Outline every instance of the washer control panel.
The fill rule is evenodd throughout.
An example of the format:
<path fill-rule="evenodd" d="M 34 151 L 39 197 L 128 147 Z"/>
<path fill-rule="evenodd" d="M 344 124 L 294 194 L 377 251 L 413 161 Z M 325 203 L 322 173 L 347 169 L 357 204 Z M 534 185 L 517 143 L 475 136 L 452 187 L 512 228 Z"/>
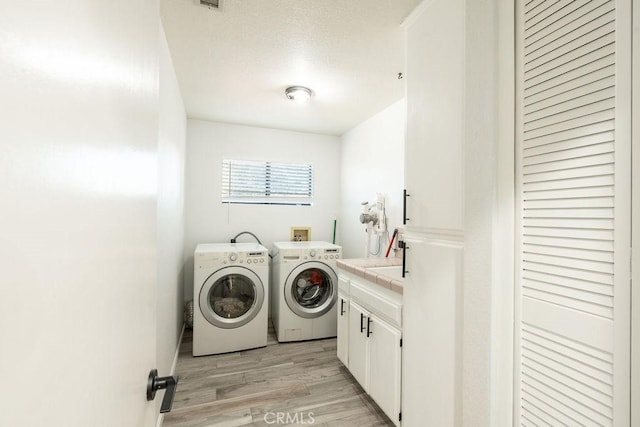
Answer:
<path fill-rule="evenodd" d="M 250 265 L 255 264 L 259 264 L 263 265 L 268 264 L 268 252 L 264 251 L 255 251 L 251 252 L 232 252 L 228 253 L 228 263 L 234 265 L 241 265 L 245 264 Z"/>
<path fill-rule="evenodd" d="M 236 252 L 231 251 L 229 252 L 220 252 L 199 254 L 194 261 L 196 268 L 213 267 L 223 265 L 268 265 L 268 251 Z"/>
<path fill-rule="evenodd" d="M 304 258 L 306 259 L 325 260 L 332 260 L 339 259 L 341 254 L 341 248 L 331 248 L 329 249 L 310 249 Z"/>

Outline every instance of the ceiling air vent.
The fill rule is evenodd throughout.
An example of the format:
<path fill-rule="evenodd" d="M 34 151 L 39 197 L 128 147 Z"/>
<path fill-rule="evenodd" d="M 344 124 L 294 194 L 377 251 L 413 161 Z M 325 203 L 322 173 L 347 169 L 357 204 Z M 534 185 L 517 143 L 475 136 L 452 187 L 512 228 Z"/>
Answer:
<path fill-rule="evenodd" d="M 210 9 L 221 10 L 222 6 L 223 0 L 194 0 L 194 2 L 198 5 L 204 6 Z"/>

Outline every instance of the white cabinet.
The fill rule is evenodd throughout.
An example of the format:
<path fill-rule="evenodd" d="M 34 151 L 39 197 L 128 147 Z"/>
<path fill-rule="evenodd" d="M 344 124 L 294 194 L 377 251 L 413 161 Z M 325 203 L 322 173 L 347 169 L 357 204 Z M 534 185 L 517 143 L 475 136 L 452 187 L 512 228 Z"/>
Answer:
<path fill-rule="evenodd" d="M 400 425 L 401 397 L 401 382 L 402 342 L 401 319 L 402 296 L 390 290 L 351 274 L 346 274 L 339 277 L 340 290 L 338 304 L 338 356 L 361 386 L 396 425 Z"/>
<path fill-rule="evenodd" d="M 351 301 L 350 306 L 349 350 L 350 372 L 384 412 L 397 424 L 400 417 L 401 370 L 401 331 L 397 328 L 392 326 L 355 302 Z"/>
<path fill-rule="evenodd" d="M 405 279 L 404 296 L 406 302 L 403 306 L 403 369 L 405 374 L 402 381 L 403 419 L 407 425 L 443 426 L 456 424 L 460 400 L 459 389 L 460 373 L 462 369 L 462 354 L 459 350 L 462 339 L 462 262 L 463 246 L 405 234 L 405 242 L 408 247 L 406 262 L 409 273 Z"/>
<path fill-rule="evenodd" d="M 349 297 L 339 291 L 338 298 L 337 325 L 337 358 L 347 367 L 349 367 L 349 314 L 350 310 L 349 301 Z M 339 278 L 339 281 L 345 279 Z"/>
<path fill-rule="evenodd" d="M 365 333 L 366 327 L 365 323 L 369 313 L 357 304 L 358 303 L 350 302 L 349 317 L 349 360 L 350 362 L 349 369 L 351 373 L 364 389 L 368 392 L 369 378 L 370 374 L 369 370 L 368 361 L 369 357 L 368 340 Z"/>
<path fill-rule="evenodd" d="M 463 226 L 463 198 L 464 62 L 464 2 L 460 0 L 435 0 L 423 3 L 406 22 L 406 92 L 407 112 L 405 154 L 405 186 L 409 195 L 406 199 L 406 225 L 415 231 L 432 229 L 461 230 Z"/>
<path fill-rule="evenodd" d="M 459 424 L 462 404 L 462 304 L 487 303 L 473 301 L 471 296 L 462 297 L 462 266 L 464 218 L 464 176 L 475 172 L 464 168 L 465 126 L 465 24 L 465 2 L 461 0 L 431 0 L 422 2 L 405 22 L 406 42 L 406 94 L 407 112 L 405 154 L 406 217 L 405 242 L 409 248 L 405 251 L 407 275 L 404 284 L 403 320 L 402 405 L 403 422 L 407 425 L 446 426 Z"/>
<path fill-rule="evenodd" d="M 369 379 L 368 392 L 384 412 L 397 424 L 400 418 L 401 406 L 401 354 L 402 336 L 401 331 L 371 314 L 367 320 L 369 365 Z"/>

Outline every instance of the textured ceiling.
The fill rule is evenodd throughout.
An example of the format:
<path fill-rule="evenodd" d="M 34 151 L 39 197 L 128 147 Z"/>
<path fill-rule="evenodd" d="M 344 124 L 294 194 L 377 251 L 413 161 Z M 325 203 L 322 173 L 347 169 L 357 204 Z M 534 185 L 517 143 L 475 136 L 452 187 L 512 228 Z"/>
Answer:
<path fill-rule="evenodd" d="M 188 116 L 190 118 L 335 135 L 340 135 L 401 98 L 404 92 L 404 81 L 396 77 L 404 69 L 404 43 L 401 22 L 421 0 L 224 0 L 222 11 L 212 10 L 195 4 L 193 0 L 161 0 L 162 19 Z M 299 104 L 288 100 L 284 94 L 285 87 L 302 84 L 315 92 L 309 103 Z"/>

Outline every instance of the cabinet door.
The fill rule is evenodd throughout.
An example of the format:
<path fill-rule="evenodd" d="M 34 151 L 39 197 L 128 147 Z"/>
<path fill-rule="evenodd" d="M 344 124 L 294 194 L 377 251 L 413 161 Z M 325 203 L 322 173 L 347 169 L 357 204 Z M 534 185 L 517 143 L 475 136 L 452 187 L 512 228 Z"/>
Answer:
<path fill-rule="evenodd" d="M 464 111 L 463 104 L 464 72 L 464 1 L 436 0 L 429 3 L 406 29 L 406 88 L 407 114 L 405 160 L 405 183 L 409 196 L 407 200 L 407 226 L 415 230 L 433 228 L 456 230 L 462 229 L 463 215 L 463 179 L 462 160 Z"/>
<path fill-rule="evenodd" d="M 349 367 L 349 350 L 348 346 L 349 340 L 349 299 L 342 294 L 339 294 L 337 316 L 337 358 L 347 367 Z"/>
<path fill-rule="evenodd" d="M 367 392 L 369 385 L 368 382 L 368 340 L 366 336 L 366 324 L 368 317 L 368 312 L 361 307 L 350 301 L 349 314 L 349 338 L 348 342 L 349 356 L 349 369 L 351 373 L 364 389 Z"/>
<path fill-rule="evenodd" d="M 380 407 L 397 425 L 399 421 L 401 384 L 401 332 L 375 316 L 371 314 L 367 328 L 364 333 L 369 332 L 370 375 L 368 392 Z M 365 327 L 368 321 L 365 320 Z"/>
<path fill-rule="evenodd" d="M 460 407 L 460 375 L 462 363 L 460 347 L 462 340 L 462 246 L 407 234 L 404 241 L 408 245 L 406 262 L 408 273 L 404 281 L 403 326 L 403 375 L 402 388 L 403 422 L 408 425 L 443 426 L 456 425 L 457 411 Z"/>

